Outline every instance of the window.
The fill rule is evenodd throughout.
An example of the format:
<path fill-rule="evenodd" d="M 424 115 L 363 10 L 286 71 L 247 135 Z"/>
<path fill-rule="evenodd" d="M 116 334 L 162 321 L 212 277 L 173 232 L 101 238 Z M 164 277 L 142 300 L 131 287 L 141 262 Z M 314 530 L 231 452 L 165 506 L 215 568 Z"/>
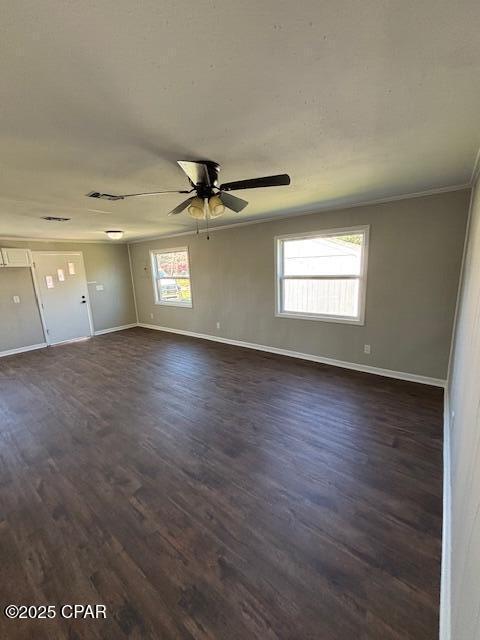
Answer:
<path fill-rule="evenodd" d="M 337 322 L 363 324 L 364 320 L 368 241 L 368 227 L 351 228 L 291 236 L 276 237 L 277 293 L 277 308 L 276 315 Z"/>
<path fill-rule="evenodd" d="M 192 300 L 189 261 L 188 246 L 179 248 L 151 251 L 152 277 L 153 277 L 155 301 L 158 304 L 188 307 L 192 307 Z"/>

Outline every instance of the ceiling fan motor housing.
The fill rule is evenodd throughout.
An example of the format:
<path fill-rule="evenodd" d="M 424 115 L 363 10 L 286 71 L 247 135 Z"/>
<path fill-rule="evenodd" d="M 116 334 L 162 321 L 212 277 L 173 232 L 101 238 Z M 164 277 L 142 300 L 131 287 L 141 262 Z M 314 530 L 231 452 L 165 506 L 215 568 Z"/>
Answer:
<path fill-rule="evenodd" d="M 205 160 L 200 160 L 202 161 L 197 161 L 198 163 L 206 166 L 209 180 L 210 184 L 206 184 L 205 182 L 200 182 L 195 184 L 189 179 L 192 185 L 196 189 L 198 197 L 203 198 L 210 198 L 213 194 L 213 188 L 218 186 L 218 176 L 220 169 L 220 165 L 216 162 Z"/>

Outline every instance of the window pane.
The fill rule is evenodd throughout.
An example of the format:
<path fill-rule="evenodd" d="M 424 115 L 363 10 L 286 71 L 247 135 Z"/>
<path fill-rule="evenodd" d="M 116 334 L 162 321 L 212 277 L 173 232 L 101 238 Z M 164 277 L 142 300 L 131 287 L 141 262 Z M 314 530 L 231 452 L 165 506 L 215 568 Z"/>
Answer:
<path fill-rule="evenodd" d="M 156 261 L 158 276 L 161 277 L 189 277 L 189 272 L 188 255 L 187 251 L 177 251 L 179 252 L 157 253 L 156 256 Z"/>
<path fill-rule="evenodd" d="M 160 301 L 168 302 L 189 303 L 191 302 L 191 295 L 190 280 L 188 279 L 161 278 L 157 280 L 158 293 Z"/>
<path fill-rule="evenodd" d="M 282 311 L 309 314 L 319 314 L 354 317 L 358 316 L 358 302 L 359 280 L 355 279 L 343 280 L 314 280 L 304 279 L 300 280 L 286 279 L 283 283 L 283 307 Z"/>
<path fill-rule="evenodd" d="M 180 289 L 180 298 L 183 303 L 191 303 L 191 290 L 190 279 L 177 279 L 176 281 L 177 285 Z"/>
<path fill-rule="evenodd" d="M 283 243 L 283 272 L 285 276 L 298 275 L 361 275 L 361 258 L 364 235 L 359 233 L 344 235 L 286 240 Z"/>

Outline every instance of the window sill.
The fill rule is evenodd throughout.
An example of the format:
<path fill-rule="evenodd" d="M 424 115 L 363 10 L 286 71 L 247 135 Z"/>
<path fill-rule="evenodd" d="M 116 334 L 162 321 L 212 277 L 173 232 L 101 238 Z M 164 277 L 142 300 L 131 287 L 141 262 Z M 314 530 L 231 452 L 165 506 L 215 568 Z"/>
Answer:
<path fill-rule="evenodd" d="M 276 312 L 274 316 L 281 318 L 285 318 L 301 320 L 309 320 L 333 323 L 347 324 L 360 326 L 364 326 L 365 324 L 364 318 L 358 318 L 324 315 L 312 315 L 289 312 Z"/>
<path fill-rule="evenodd" d="M 155 301 L 154 305 L 163 306 L 169 306 L 183 308 L 193 308 L 193 304 L 191 303 L 187 303 L 171 302 L 165 301 L 159 302 L 161 301 Z"/>

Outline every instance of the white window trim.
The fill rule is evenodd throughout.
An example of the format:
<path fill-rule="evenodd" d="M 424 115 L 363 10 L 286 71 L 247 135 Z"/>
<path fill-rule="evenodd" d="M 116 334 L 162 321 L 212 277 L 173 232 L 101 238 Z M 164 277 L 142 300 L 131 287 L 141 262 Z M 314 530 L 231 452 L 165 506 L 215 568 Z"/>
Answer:
<path fill-rule="evenodd" d="M 367 281 L 370 225 L 365 225 L 342 228 L 319 230 L 303 233 L 281 235 L 274 238 L 275 248 L 275 316 L 283 318 L 303 319 L 327 322 L 360 325 L 365 325 L 365 312 Z M 363 232 L 364 240 L 359 281 L 359 313 L 357 317 L 337 316 L 326 314 L 311 314 L 282 311 L 282 288 L 281 284 L 283 279 L 283 255 L 282 244 L 284 240 L 293 239 L 299 240 L 319 236 L 324 237 Z M 296 276 L 297 279 L 332 279 L 332 276 Z M 347 275 L 337 279 L 349 279 Z"/>
<path fill-rule="evenodd" d="M 171 248 L 159 248 L 150 250 L 150 258 L 152 282 L 154 297 L 154 304 L 162 306 L 170 306 L 184 308 L 193 308 L 193 293 L 190 258 L 188 245 L 186 246 Z M 156 254 L 161 253 L 171 253 L 179 251 L 186 251 L 188 256 L 189 274 L 191 299 L 190 302 L 164 301 L 160 301 L 157 286 L 157 273 L 155 259 Z"/>

